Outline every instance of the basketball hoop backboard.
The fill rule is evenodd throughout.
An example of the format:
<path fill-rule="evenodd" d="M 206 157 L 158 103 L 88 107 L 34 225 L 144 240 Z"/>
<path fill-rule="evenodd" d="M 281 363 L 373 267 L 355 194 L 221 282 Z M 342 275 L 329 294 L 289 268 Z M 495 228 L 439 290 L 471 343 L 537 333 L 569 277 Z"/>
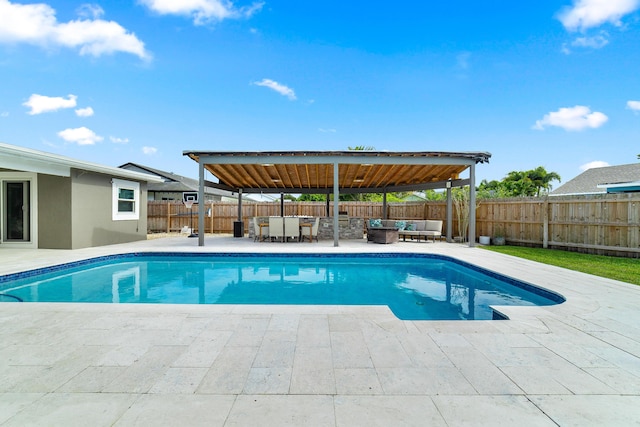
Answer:
<path fill-rule="evenodd" d="M 188 201 L 192 203 L 190 204 L 197 203 L 198 203 L 198 192 L 183 192 L 183 203 L 186 205 Z M 187 206 L 188 207 L 190 208 L 190 206 Z"/>

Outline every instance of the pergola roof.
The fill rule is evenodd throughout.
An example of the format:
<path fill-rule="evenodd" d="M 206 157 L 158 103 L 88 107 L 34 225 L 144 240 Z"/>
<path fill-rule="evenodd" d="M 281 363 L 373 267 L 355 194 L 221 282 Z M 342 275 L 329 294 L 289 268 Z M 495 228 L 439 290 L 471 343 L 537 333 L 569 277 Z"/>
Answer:
<path fill-rule="evenodd" d="M 303 151 L 231 152 L 186 150 L 184 154 L 200 164 L 219 180 L 217 187 L 233 191 L 241 189 L 245 192 L 325 193 L 334 190 L 334 173 L 337 166 L 339 189 L 341 193 L 388 191 L 405 191 L 413 189 L 442 188 L 447 181 L 459 180 L 461 173 L 474 164 L 487 162 L 492 154 L 485 152 L 394 152 L 361 150 L 341 151 Z"/>

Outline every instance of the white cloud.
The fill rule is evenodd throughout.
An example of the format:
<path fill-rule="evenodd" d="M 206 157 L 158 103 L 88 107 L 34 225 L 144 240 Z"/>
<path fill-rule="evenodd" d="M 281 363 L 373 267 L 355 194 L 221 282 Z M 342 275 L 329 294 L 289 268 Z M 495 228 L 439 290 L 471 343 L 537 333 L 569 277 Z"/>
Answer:
<path fill-rule="evenodd" d="M 111 136 L 110 135 L 110 140 L 112 143 L 119 144 L 125 144 L 129 143 L 129 139 L 127 138 L 122 138 Z"/>
<path fill-rule="evenodd" d="M 37 94 L 32 94 L 29 99 L 29 100 L 21 104 L 32 109 L 27 114 L 34 115 L 49 112 L 53 112 L 60 109 L 73 108 L 76 106 L 76 102 L 77 96 L 69 94 L 66 99 L 62 97 L 50 97 Z"/>
<path fill-rule="evenodd" d="M 77 10 L 78 16 L 85 18 L 98 19 L 103 16 L 105 12 L 99 5 L 95 4 L 82 4 Z"/>
<path fill-rule="evenodd" d="M 98 56 L 120 52 L 130 53 L 144 59 L 150 59 L 150 54 L 145 50 L 144 45 L 133 33 L 129 32 L 116 22 L 97 19 L 104 12 L 97 6 L 89 6 L 80 10 L 81 19 L 62 23 L 57 21 L 55 10 L 48 5 L 43 3 L 31 4 L 16 4 L 6 0 L 0 0 L 0 43 L 25 43 L 45 47 L 60 46 L 68 48 L 78 48 L 80 54 Z M 86 18 L 89 13 L 94 18 Z"/>
<path fill-rule="evenodd" d="M 640 101 L 639 101 L 629 100 L 631 101 L 627 101 L 627 108 L 632 110 L 635 112 L 640 112 Z"/>
<path fill-rule="evenodd" d="M 9 112 L 1 112 L 0 115 L 0 117 L 4 118 L 9 116 Z"/>
<path fill-rule="evenodd" d="M 148 146 L 143 146 L 142 148 L 142 152 L 146 155 L 153 155 L 157 153 L 157 148 Z"/>
<path fill-rule="evenodd" d="M 85 127 L 82 127 L 73 129 L 69 128 L 62 131 L 58 132 L 58 136 L 68 142 L 75 143 L 79 145 L 92 145 L 103 140 L 103 137 L 97 135 L 91 130 Z"/>
<path fill-rule="evenodd" d="M 574 0 L 574 4 L 570 7 L 566 7 L 558 13 L 558 18 L 568 31 L 583 31 L 608 23 L 618 26 L 622 26 L 621 19 L 622 17 L 636 10 L 640 5 L 640 0 Z"/>
<path fill-rule="evenodd" d="M 547 127 L 553 126 L 562 128 L 568 131 L 579 131 L 588 128 L 597 128 L 605 124 L 609 118 L 601 112 L 591 112 L 590 108 L 585 106 L 574 106 L 576 107 L 560 108 L 558 111 L 545 114 L 542 120 L 537 120 L 532 129 L 543 130 Z"/>
<path fill-rule="evenodd" d="M 163 15 L 175 15 L 192 17 L 195 25 L 204 25 L 211 22 L 227 19 L 247 18 L 262 9 L 264 2 L 255 2 L 249 6 L 237 8 L 231 1 L 225 0 L 140 0 L 141 3 L 156 13 Z"/>
<path fill-rule="evenodd" d="M 324 133 L 336 133 L 336 129 L 331 129 L 319 128 L 318 131 Z"/>
<path fill-rule="evenodd" d="M 610 166 L 608 162 L 602 161 L 594 161 L 587 163 L 580 166 L 580 170 L 585 171 L 592 168 L 597 168 Z"/>
<path fill-rule="evenodd" d="M 571 44 L 576 47 L 599 49 L 607 45 L 609 42 L 607 38 L 607 34 L 604 32 L 597 36 L 587 37 L 579 37 L 574 40 Z"/>
<path fill-rule="evenodd" d="M 297 100 L 294 90 L 288 87 L 270 79 L 264 79 L 258 82 L 254 82 L 255 85 L 267 87 L 277 92 L 282 95 L 287 97 L 291 100 Z"/>
<path fill-rule="evenodd" d="M 88 107 L 84 108 L 80 108 L 75 110 L 76 115 L 79 117 L 90 117 L 94 115 L 94 110 L 91 108 L 93 107 Z"/>

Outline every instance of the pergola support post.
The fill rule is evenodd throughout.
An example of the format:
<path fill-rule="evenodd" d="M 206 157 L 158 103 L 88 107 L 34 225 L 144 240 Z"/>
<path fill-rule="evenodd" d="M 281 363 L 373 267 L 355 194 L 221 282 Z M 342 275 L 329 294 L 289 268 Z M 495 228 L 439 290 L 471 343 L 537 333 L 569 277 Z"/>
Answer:
<path fill-rule="evenodd" d="M 470 165 L 470 180 L 469 187 L 470 185 L 469 209 L 469 236 L 468 247 L 475 247 L 476 223 L 476 201 L 475 178 L 475 163 Z"/>
<path fill-rule="evenodd" d="M 204 246 L 204 242 L 205 212 L 204 184 L 204 166 L 203 162 L 199 161 L 198 163 L 199 167 L 199 176 L 198 199 L 198 246 Z"/>
<path fill-rule="evenodd" d="M 446 221 L 447 225 L 446 230 L 446 240 L 449 244 L 453 241 L 452 237 L 453 215 L 452 187 L 451 181 L 450 180 L 446 182 Z"/>
<path fill-rule="evenodd" d="M 280 216 L 283 217 L 284 217 L 284 193 L 280 193 Z"/>
<path fill-rule="evenodd" d="M 330 192 L 327 192 L 326 197 L 326 217 L 330 217 Z"/>
<path fill-rule="evenodd" d="M 334 183 L 334 200 L 333 213 L 334 243 L 334 247 L 339 247 L 339 166 L 337 162 L 334 162 L 334 175 L 333 179 Z"/>
<path fill-rule="evenodd" d="M 387 192 L 386 187 L 383 191 L 383 218 L 384 220 L 388 219 L 387 210 L 388 210 L 387 205 Z"/>

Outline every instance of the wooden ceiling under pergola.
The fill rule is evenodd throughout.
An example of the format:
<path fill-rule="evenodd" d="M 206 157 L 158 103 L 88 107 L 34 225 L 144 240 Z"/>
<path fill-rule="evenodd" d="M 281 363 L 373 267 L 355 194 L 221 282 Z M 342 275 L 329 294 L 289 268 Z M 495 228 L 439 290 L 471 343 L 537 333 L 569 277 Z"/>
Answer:
<path fill-rule="evenodd" d="M 249 193 L 263 192 L 308 193 L 326 193 L 335 190 L 336 176 L 340 193 L 405 191 L 432 188 L 444 188 L 447 181 L 458 181 L 462 173 L 472 165 L 488 162 L 491 155 L 485 152 L 393 152 L 354 150 L 350 151 L 302 151 L 290 152 L 276 151 L 254 152 L 188 151 L 182 153 L 200 164 L 217 179 L 218 183 L 206 183 L 218 188 Z"/>
<path fill-rule="evenodd" d="M 204 190 L 206 186 L 242 193 L 298 193 L 333 194 L 334 200 L 339 200 L 339 194 L 380 192 L 385 194 L 382 202 L 386 204 L 386 192 L 447 188 L 447 240 L 451 239 L 451 187 L 470 185 L 469 226 L 469 244 L 473 246 L 475 239 L 475 164 L 489 162 L 491 154 L 486 152 L 394 152 L 361 150 L 339 151 L 273 151 L 251 152 L 207 151 L 186 150 L 182 153 L 197 162 L 199 166 L 199 199 L 204 200 Z M 333 211 L 334 246 L 338 246 L 339 214 L 339 204 L 334 202 Z M 204 203 L 199 203 L 198 230 L 204 230 Z M 210 172 L 219 182 L 210 182 L 205 180 L 205 170 Z M 242 197 L 239 197 L 238 222 L 242 222 Z M 460 174 L 470 168 L 469 178 L 461 179 Z M 204 246 L 204 234 L 199 232 L 199 246 Z"/>

